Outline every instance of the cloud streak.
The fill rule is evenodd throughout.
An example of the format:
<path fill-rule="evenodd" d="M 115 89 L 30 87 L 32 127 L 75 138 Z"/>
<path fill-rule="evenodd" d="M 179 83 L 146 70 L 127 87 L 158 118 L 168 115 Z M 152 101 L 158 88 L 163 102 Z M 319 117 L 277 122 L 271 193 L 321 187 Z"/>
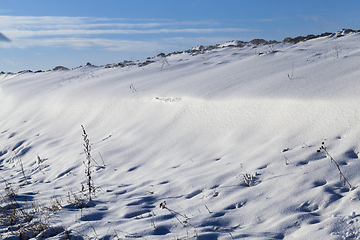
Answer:
<path fill-rule="evenodd" d="M 73 48 L 100 47 L 107 50 L 130 51 L 146 51 L 150 49 L 161 49 L 162 45 L 155 42 L 137 41 L 128 41 L 116 40 L 97 38 L 78 38 L 70 37 L 68 38 L 50 38 L 28 39 L 22 39 L 17 41 L 13 43 L 13 46 L 20 48 L 36 47 L 40 46 L 49 47 L 62 47 L 69 46 Z"/>
<path fill-rule="evenodd" d="M 244 28 L 217 28 L 219 23 L 212 21 L 187 21 L 181 22 L 169 20 L 154 19 L 150 20 L 138 19 L 124 19 L 118 18 L 114 19 L 106 18 L 76 17 L 56 17 L 46 16 L 42 17 L 26 16 L 0 16 L 0 29 L 14 41 L 6 47 L 13 47 L 24 48 L 36 46 L 71 47 L 93 47 L 95 46 L 122 50 L 124 45 L 128 47 L 130 42 L 145 44 L 143 42 L 130 40 L 137 36 L 142 35 L 151 36 L 152 39 L 161 38 L 168 34 L 180 36 L 187 34 L 197 35 L 206 34 L 230 33 L 256 31 L 256 30 Z M 157 47 L 154 41 L 151 47 Z M 129 41 L 124 41 L 125 37 Z"/>
<path fill-rule="evenodd" d="M 299 15 L 297 16 L 307 21 L 310 20 L 316 22 L 322 22 L 331 24 L 335 22 L 331 19 L 325 19 L 319 16 L 305 16 Z"/>
<path fill-rule="evenodd" d="M 240 28 L 209 28 L 203 29 L 189 28 L 187 29 L 159 29 L 137 30 L 130 29 L 124 30 L 114 30 L 116 29 L 103 30 L 99 29 L 93 30 L 88 29 L 84 30 L 74 30 L 70 29 L 52 30 L 43 30 L 33 31 L 29 30 L 17 31 L 13 31 L 11 30 L 7 31 L 8 34 L 14 36 L 14 38 L 22 38 L 46 36 L 60 36 L 83 35 L 101 35 L 110 34 L 119 35 L 142 34 L 152 34 L 175 33 L 208 33 L 231 32 L 243 32 L 252 31 L 252 30 Z"/>

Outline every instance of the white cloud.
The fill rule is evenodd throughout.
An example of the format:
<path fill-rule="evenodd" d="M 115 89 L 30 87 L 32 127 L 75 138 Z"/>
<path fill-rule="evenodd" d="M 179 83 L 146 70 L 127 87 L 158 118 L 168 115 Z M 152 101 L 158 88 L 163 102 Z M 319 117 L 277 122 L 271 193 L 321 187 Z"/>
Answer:
<path fill-rule="evenodd" d="M 7 47 L 29 48 L 27 47 L 37 47 L 41 46 L 46 47 L 68 47 L 77 48 L 96 47 L 100 47 L 104 49 L 110 50 L 123 51 L 130 51 L 149 52 L 149 50 L 153 51 L 154 49 L 157 50 L 161 49 L 164 46 L 155 42 L 139 41 L 126 41 L 116 40 L 97 38 L 71 38 L 50 38 L 28 39 L 20 39 L 11 43 L 12 44 Z"/>
<path fill-rule="evenodd" d="M 28 30 L 10 30 L 6 31 L 8 35 L 15 39 L 32 37 L 51 36 L 64 36 L 79 35 L 77 36 L 86 35 L 94 35 L 117 34 L 127 35 L 132 34 L 150 34 L 173 33 L 207 33 L 230 32 L 241 32 L 254 31 L 249 29 L 237 28 L 217 28 L 199 29 L 190 28 L 186 29 L 157 29 L 135 30 L 131 29 L 123 30 L 111 29 L 107 30 L 97 29 L 94 30 L 88 29 L 85 30 L 81 29 L 76 30 L 72 29 L 48 30 L 38 30 L 34 31 Z"/>
<path fill-rule="evenodd" d="M 146 28 L 159 26 L 162 23 L 154 23 L 150 22 L 144 23 L 125 23 L 126 19 L 110 19 L 100 18 L 78 17 L 61 17 L 45 16 L 41 17 L 25 16 L 0 16 L 0 29 L 19 30 L 44 30 L 48 29 L 52 30 L 61 29 L 88 29 L 106 27 L 117 27 L 128 28 L 139 27 Z"/>
<path fill-rule="evenodd" d="M 42 17 L 24 16 L 0 16 L 0 29 L 8 31 L 24 31 L 59 30 L 99 30 L 103 29 L 112 30 L 117 30 L 134 29 L 138 30 L 143 29 L 150 29 L 159 27 L 164 28 L 169 27 L 179 29 L 178 27 L 183 26 L 217 25 L 219 23 L 212 21 L 190 21 L 180 22 L 169 20 L 165 20 L 127 19 L 113 19 L 101 18 L 79 17 L 58 17 L 46 16 Z M 140 30 L 139 33 L 143 33 Z"/>
<path fill-rule="evenodd" d="M 1 47 L 13 47 L 24 48 L 38 46 L 64 47 L 65 46 L 78 48 L 83 47 L 99 47 L 122 50 L 126 48 L 127 50 L 133 46 L 146 46 L 154 48 L 159 48 L 162 44 L 159 40 L 151 42 L 139 41 L 131 41 L 132 36 L 141 34 L 150 35 L 157 35 L 151 39 L 158 38 L 163 38 L 168 34 L 205 34 L 228 33 L 253 31 L 255 30 L 244 28 L 215 28 L 219 23 L 212 21 L 189 21 L 181 22 L 169 20 L 159 19 L 146 20 L 142 19 L 121 19 L 78 17 L 65 17 L 45 16 L 41 17 L 27 16 L 0 16 L 0 28 L 8 37 L 12 39 L 12 43 Z M 125 35 L 130 41 L 118 40 L 124 38 Z"/>

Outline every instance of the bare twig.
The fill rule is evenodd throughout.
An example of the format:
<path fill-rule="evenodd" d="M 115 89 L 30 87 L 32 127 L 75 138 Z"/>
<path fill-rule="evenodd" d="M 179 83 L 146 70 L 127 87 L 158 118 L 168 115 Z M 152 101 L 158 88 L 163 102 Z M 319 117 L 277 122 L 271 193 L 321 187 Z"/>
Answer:
<path fill-rule="evenodd" d="M 208 208 L 206 204 L 204 205 L 206 209 L 207 209 L 210 214 L 211 212 L 209 208 Z"/>
<path fill-rule="evenodd" d="M 106 166 L 102 156 L 100 152 L 99 153 L 99 154 L 104 166 Z"/>
<path fill-rule="evenodd" d="M 352 187 L 350 183 L 346 178 L 342 171 L 341 170 L 339 165 L 335 160 L 330 154 L 327 150 L 327 149 L 324 142 L 322 142 L 322 145 L 320 147 L 317 151 L 317 152 L 321 152 L 321 151 L 325 152 L 326 156 L 330 158 L 332 162 L 334 162 L 338 169 L 340 174 L 340 180 L 343 180 L 344 181 L 344 185 L 345 187 L 347 183 L 348 184 L 351 190 Z"/>
<path fill-rule="evenodd" d="M 184 214 L 182 214 L 171 209 L 166 206 L 166 201 L 162 201 L 164 202 L 160 203 L 160 208 L 168 210 L 179 222 L 183 227 L 185 227 L 190 226 L 194 228 L 194 232 L 197 238 L 198 236 L 196 227 L 188 222 L 188 217 Z M 182 222 L 180 219 L 180 217 L 184 219 Z"/>

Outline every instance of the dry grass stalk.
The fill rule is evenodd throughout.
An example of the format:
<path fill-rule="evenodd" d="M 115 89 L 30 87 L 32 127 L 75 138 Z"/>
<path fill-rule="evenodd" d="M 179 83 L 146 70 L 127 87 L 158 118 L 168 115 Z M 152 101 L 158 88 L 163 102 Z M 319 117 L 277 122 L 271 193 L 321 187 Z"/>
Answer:
<path fill-rule="evenodd" d="M 171 209 L 166 206 L 166 201 L 162 201 L 164 202 L 160 203 L 160 207 L 161 209 L 165 209 L 169 211 L 179 222 L 183 227 L 191 226 L 194 230 L 195 235 L 198 239 L 198 235 L 196 227 L 188 222 L 189 218 L 184 214 L 180 214 L 180 213 L 175 211 Z M 179 218 L 183 218 L 183 222 L 181 219 Z"/>
<path fill-rule="evenodd" d="M 335 160 L 330 154 L 327 150 L 327 149 L 324 142 L 323 141 L 321 146 L 317 151 L 317 152 L 321 152 L 321 151 L 325 152 L 326 156 L 330 158 L 332 162 L 334 162 L 337 167 L 338 171 L 339 169 L 340 176 L 340 180 L 343 180 L 344 184 L 344 188 L 345 187 L 347 183 L 348 184 L 350 188 L 351 189 L 352 189 L 352 185 L 350 183 L 346 178 L 342 171 L 341 170 L 339 165 Z"/>
<path fill-rule="evenodd" d="M 88 197 L 91 202 L 92 199 L 92 195 L 94 192 L 94 187 L 92 183 L 91 168 L 91 162 L 92 158 L 91 153 L 91 147 L 90 142 L 88 138 L 88 136 L 83 125 L 81 125 L 83 133 L 82 134 L 84 142 L 83 147 L 84 145 L 84 151 L 86 159 L 87 160 L 83 162 L 85 166 L 86 184 L 87 185 Z"/>
<path fill-rule="evenodd" d="M 21 158 L 19 157 L 15 151 L 15 149 L 13 149 L 13 151 L 18 160 L 18 161 L 20 164 L 22 173 L 24 177 L 26 185 L 27 184 L 28 184 L 27 178 L 26 177 L 25 172 Z"/>

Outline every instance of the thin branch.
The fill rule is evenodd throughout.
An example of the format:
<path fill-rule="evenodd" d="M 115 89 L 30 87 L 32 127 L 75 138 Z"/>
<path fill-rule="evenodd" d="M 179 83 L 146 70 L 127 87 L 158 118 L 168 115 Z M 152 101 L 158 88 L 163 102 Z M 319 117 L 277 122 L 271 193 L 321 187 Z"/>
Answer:
<path fill-rule="evenodd" d="M 351 189 L 352 189 L 352 185 L 350 183 L 346 178 L 342 171 L 341 170 L 339 165 L 335 160 L 330 154 L 327 150 L 326 146 L 325 145 L 323 141 L 321 146 L 317 151 L 317 152 L 321 152 L 321 151 L 325 152 L 326 156 L 330 158 L 332 162 L 334 162 L 338 169 L 340 174 L 340 180 L 343 180 L 344 181 L 344 185 L 345 187 L 347 183 L 348 184 L 350 188 Z"/>

